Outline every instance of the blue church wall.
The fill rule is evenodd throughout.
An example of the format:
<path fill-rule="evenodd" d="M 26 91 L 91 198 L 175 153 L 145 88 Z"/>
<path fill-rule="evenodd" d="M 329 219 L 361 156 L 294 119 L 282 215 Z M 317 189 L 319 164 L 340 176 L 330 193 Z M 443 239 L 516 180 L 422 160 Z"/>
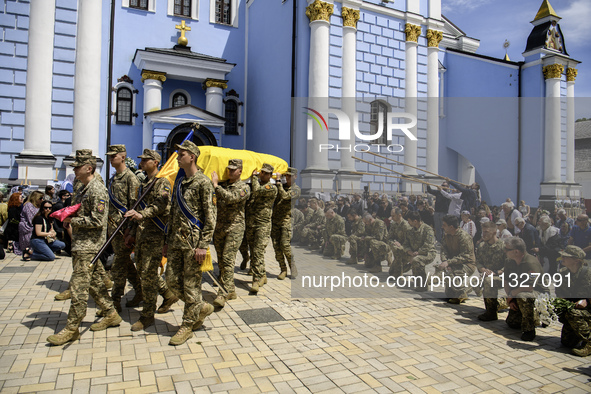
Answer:
<path fill-rule="evenodd" d="M 199 1 L 199 21 L 184 17 L 168 15 L 168 1 L 157 1 L 155 12 L 139 10 L 122 6 L 121 1 L 117 0 L 115 20 L 116 25 L 114 43 L 113 86 L 117 83 L 117 79 L 126 74 L 133 80 L 133 85 L 138 91 L 136 99 L 136 111 L 139 115 L 134 125 L 118 125 L 112 122 L 112 143 L 126 143 L 129 155 L 134 157 L 142 153 L 143 104 L 144 96 L 141 73 L 132 62 L 137 49 L 154 48 L 172 48 L 177 42 L 180 32 L 175 28 L 183 19 L 192 30 L 185 32 L 192 52 L 223 58 L 236 65 L 228 75 L 228 91 L 234 89 L 242 98 L 244 94 L 244 62 L 245 6 L 244 1 L 239 1 L 238 28 L 210 22 L 210 1 Z M 190 82 L 168 78 L 163 84 L 161 108 L 166 109 L 170 107 L 169 102 L 170 93 L 177 89 L 184 89 L 191 95 L 191 105 L 205 109 L 205 95 L 200 83 Z M 223 136 L 223 141 L 229 142 L 233 136 Z M 102 31 L 108 38 L 108 27 Z"/>
<path fill-rule="evenodd" d="M 544 100 L 537 97 L 523 97 L 521 101 L 522 116 L 521 117 L 522 134 L 521 169 L 521 188 L 520 192 L 521 199 L 536 206 L 541 193 L 540 182 L 543 178 L 544 135 Z"/>
<path fill-rule="evenodd" d="M 248 56 L 248 94 L 246 134 L 246 149 L 258 152 L 272 154 L 290 162 L 291 92 L 292 46 L 292 29 L 293 5 L 292 0 L 284 3 L 278 2 L 254 1 L 249 9 Z"/>

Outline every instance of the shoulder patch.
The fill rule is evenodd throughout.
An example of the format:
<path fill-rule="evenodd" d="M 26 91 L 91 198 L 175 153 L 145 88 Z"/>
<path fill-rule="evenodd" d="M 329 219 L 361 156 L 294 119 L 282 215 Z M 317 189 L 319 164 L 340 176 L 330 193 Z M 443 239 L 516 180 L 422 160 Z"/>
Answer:
<path fill-rule="evenodd" d="M 246 191 L 244 189 L 240 191 L 240 196 L 243 197 L 246 195 Z"/>
<path fill-rule="evenodd" d="M 265 188 L 268 190 L 272 188 L 271 187 L 268 183 L 266 186 L 265 184 Z"/>
<path fill-rule="evenodd" d="M 162 193 L 163 196 L 168 196 L 170 194 L 171 190 L 172 189 L 168 186 L 164 186 L 164 189 Z"/>
<path fill-rule="evenodd" d="M 217 200 L 216 195 L 217 194 L 213 193 L 212 198 L 213 205 L 217 205 Z"/>
<path fill-rule="evenodd" d="M 103 213 L 105 209 L 105 201 L 104 199 L 100 199 L 97 205 L 97 210 L 99 213 Z"/>

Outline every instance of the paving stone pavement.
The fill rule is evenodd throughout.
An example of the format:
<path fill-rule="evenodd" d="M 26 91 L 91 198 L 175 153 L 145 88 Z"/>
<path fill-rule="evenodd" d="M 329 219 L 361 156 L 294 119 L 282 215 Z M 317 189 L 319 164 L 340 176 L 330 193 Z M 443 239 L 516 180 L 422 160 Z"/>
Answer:
<path fill-rule="evenodd" d="M 501 313 L 498 321 L 482 323 L 475 318 L 483 309 L 483 300 L 473 297 L 460 306 L 452 306 L 432 297 L 421 298 L 404 290 L 394 289 L 390 297 L 370 298 L 291 298 L 291 280 L 276 280 L 279 269 L 269 245 L 266 256 L 269 281 L 256 296 L 248 294 L 249 278 L 236 267 L 237 298 L 205 320 L 205 327 L 184 345 L 173 348 L 167 344 L 182 320 L 182 303 L 176 304 L 171 312 L 156 316 L 156 324 L 143 332 L 131 332 L 130 327 L 139 317 L 139 308 L 124 308 L 122 326 L 99 332 L 89 331 L 97 308 L 92 300 L 82 326 L 80 340 L 62 347 L 50 347 L 44 339 L 64 327 L 70 302 L 53 301 L 55 294 L 65 289 L 71 273 L 71 258 L 62 257 L 53 262 L 24 262 L 12 254 L 0 263 L 0 268 L 13 267 L 0 274 L 0 387 L 1 393 L 50 391 L 55 392 L 234 392 L 238 393 L 263 392 L 295 393 L 314 392 L 408 392 L 417 393 L 456 392 L 529 392 L 542 393 L 565 392 L 591 392 L 591 360 L 576 357 L 560 346 L 560 326 L 540 327 L 535 342 L 521 342 L 519 332 L 509 329 L 503 320 L 507 313 Z M 295 255 L 302 266 L 341 267 L 349 274 L 364 274 L 362 266 L 351 267 L 296 247 Z M 248 325 L 241 318 L 247 310 L 264 308 L 272 322 Z M 204 298 L 211 303 L 217 291 L 204 282 Z M 32 272 L 19 273 L 17 267 L 31 267 Z M 126 300 L 134 296 L 129 287 Z"/>

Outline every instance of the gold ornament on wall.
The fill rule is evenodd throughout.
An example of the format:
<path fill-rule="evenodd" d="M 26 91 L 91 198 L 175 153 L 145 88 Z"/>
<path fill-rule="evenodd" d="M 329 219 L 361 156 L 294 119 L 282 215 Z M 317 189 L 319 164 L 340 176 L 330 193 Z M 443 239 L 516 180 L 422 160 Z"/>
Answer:
<path fill-rule="evenodd" d="M 564 70 L 564 66 L 560 64 L 553 64 L 551 65 L 545 66 L 543 69 L 544 78 L 547 79 L 560 78 Z"/>
<path fill-rule="evenodd" d="M 215 87 L 223 89 L 227 89 L 227 80 L 221 80 L 209 78 L 203 82 L 203 88 L 204 90 L 208 88 Z"/>
<path fill-rule="evenodd" d="M 330 20 L 330 16 L 334 13 L 334 8 L 333 4 L 327 3 L 319 0 L 315 0 L 315 1 L 306 7 L 306 14 L 310 21 L 311 22 L 315 21 L 322 20 L 329 22 Z"/>
<path fill-rule="evenodd" d="M 142 76 L 141 81 L 143 82 L 148 79 L 158 80 L 162 82 L 166 81 L 166 73 L 162 72 L 153 71 L 147 70 L 143 70 L 141 76 Z"/>
<path fill-rule="evenodd" d="M 578 70 L 573 68 L 567 68 L 566 71 L 567 82 L 574 82 L 578 74 Z"/>
<path fill-rule="evenodd" d="M 341 14 L 341 15 L 343 19 L 343 26 L 346 27 L 352 27 L 356 28 L 358 20 L 360 19 L 360 12 L 359 10 L 355 10 L 347 7 L 342 7 Z"/>
<path fill-rule="evenodd" d="M 438 31 L 429 29 L 427 32 L 426 36 L 428 41 L 428 47 L 438 47 L 443 37 L 442 31 Z"/>
<path fill-rule="evenodd" d="M 418 37 L 420 36 L 421 32 L 421 26 L 415 25 L 408 23 L 406 23 L 405 31 L 406 37 L 406 41 L 418 42 Z"/>
<path fill-rule="evenodd" d="M 186 26 L 185 20 L 182 20 L 180 25 L 175 25 L 175 29 L 176 29 L 180 30 L 181 34 L 181 35 L 178 39 L 177 43 L 181 46 L 187 46 L 188 44 L 188 40 L 185 36 L 186 31 L 191 31 L 191 28 L 188 26 Z"/>

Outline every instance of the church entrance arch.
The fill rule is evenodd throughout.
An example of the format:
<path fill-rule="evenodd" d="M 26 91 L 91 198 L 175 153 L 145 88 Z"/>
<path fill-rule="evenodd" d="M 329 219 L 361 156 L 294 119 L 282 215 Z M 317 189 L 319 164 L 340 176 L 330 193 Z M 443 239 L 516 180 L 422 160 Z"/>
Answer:
<path fill-rule="evenodd" d="M 193 131 L 193 135 L 191 139 L 197 146 L 217 146 L 217 140 L 211 131 L 206 127 L 201 125 L 199 128 L 195 128 L 193 123 L 184 123 L 174 128 L 169 134 L 165 143 L 159 146 L 164 162 L 169 158 L 171 154 L 177 150 L 176 145 L 180 145 L 190 132 Z"/>

